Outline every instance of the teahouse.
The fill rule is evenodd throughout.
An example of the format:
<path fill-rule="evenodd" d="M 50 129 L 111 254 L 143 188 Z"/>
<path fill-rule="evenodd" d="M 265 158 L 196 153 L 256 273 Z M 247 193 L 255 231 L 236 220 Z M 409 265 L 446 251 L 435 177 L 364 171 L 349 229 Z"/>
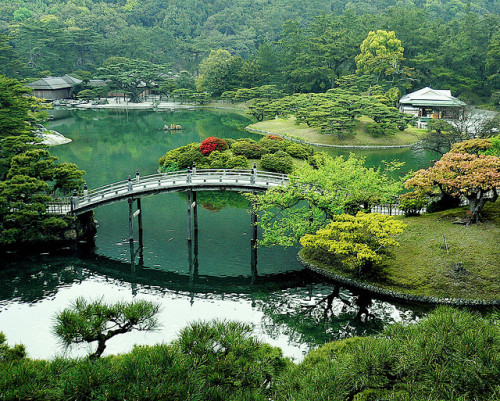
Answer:
<path fill-rule="evenodd" d="M 33 95 L 38 98 L 43 98 L 47 100 L 65 99 L 71 97 L 71 91 L 74 85 L 81 83 L 81 80 L 65 74 L 63 77 L 46 77 L 26 85 L 33 89 Z"/>
<path fill-rule="evenodd" d="M 424 128 L 426 124 L 430 119 L 439 118 L 455 119 L 466 104 L 458 99 L 452 96 L 450 90 L 437 90 L 429 87 L 426 87 L 417 91 L 404 95 L 399 101 L 399 110 L 404 113 L 413 115 L 418 118 L 417 123 L 419 128 Z"/>

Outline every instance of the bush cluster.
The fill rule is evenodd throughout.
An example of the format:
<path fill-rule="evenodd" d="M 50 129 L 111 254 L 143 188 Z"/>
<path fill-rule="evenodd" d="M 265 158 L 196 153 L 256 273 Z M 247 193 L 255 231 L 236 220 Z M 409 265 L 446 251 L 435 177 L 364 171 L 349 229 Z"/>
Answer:
<path fill-rule="evenodd" d="M 169 151 L 159 159 L 160 170 L 163 172 L 170 171 L 176 171 L 171 169 L 176 166 L 180 169 L 184 169 L 192 166 L 194 161 L 197 164 L 204 160 L 204 156 L 199 150 L 199 144 L 195 143 L 191 143 Z"/>
<path fill-rule="evenodd" d="M 215 321 L 208 323 L 194 323 L 182 330 L 177 341 L 169 345 L 147 346 L 137 346 L 128 354 L 103 358 L 95 360 L 87 359 L 76 360 L 58 359 L 51 362 L 25 359 L 4 362 L 0 359 L 0 399 L 95 400 L 99 399 L 124 400 L 226 400 L 267 399 L 273 391 L 277 377 L 289 363 L 283 356 L 280 349 L 260 342 L 252 334 L 252 326 L 236 322 Z"/>
<path fill-rule="evenodd" d="M 269 171 L 281 173 L 286 174 L 291 173 L 293 169 L 293 160 L 291 156 L 287 153 L 283 151 L 277 151 L 276 153 L 268 154 L 263 155 L 261 159 L 261 167 Z"/>
<path fill-rule="evenodd" d="M 222 168 L 226 169 L 241 168 L 246 168 L 248 162 L 246 157 L 240 155 L 234 156 L 229 153 L 225 152 L 221 152 L 216 150 L 211 153 L 208 158 L 199 164 L 197 165 L 201 168 Z"/>
<path fill-rule="evenodd" d="M 358 401 L 381 400 L 487 400 L 500 399 L 500 360 L 497 355 L 500 344 L 500 329 L 497 318 L 485 319 L 474 313 L 444 307 L 438 309 L 418 324 L 405 326 L 401 324 L 389 326 L 379 337 L 353 338 L 328 344 L 310 353 L 301 364 L 288 371 L 280 381 L 277 400 L 295 399 L 306 400 L 354 400 Z"/>
<path fill-rule="evenodd" d="M 327 344 L 309 353 L 301 364 L 293 364 L 283 357 L 280 349 L 260 342 L 252 335 L 251 326 L 235 322 L 208 322 L 194 323 L 181 331 L 178 340 L 168 345 L 136 346 L 131 353 L 97 359 L 55 359 L 51 361 L 33 360 L 21 357 L 10 359 L 0 358 L 0 398 L 10 400 L 44 399 L 61 400 L 131 399 L 136 400 L 278 400 L 330 400 L 334 401 L 405 400 L 449 401 L 460 400 L 500 400 L 500 360 L 498 356 L 500 341 L 499 312 L 486 317 L 468 311 L 442 307 L 431 313 L 428 317 L 413 325 L 394 324 L 375 337 L 355 337 Z"/>
<path fill-rule="evenodd" d="M 293 169 L 293 158 L 308 160 L 315 154 L 311 146 L 293 142 L 274 135 L 269 135 L 257 141 L 249 138 L 244 138 L 236 140 L 213 137 L 206 138 L 201 144 L 192 143 L 169 151 L 159 159 L 160 172 L 169 172 L 190 167 L 195 163 L 198 168 L 248 168 L 248 159 L 261 159 L 260 167 L 269 171 L 285 173 L 290 173 Z"/>
<path fill-rule="evenodd" d="M 258 159 L 262 157 L 262 155 L 266 153 L 265 149 L 261 146 L 255 141 L 249 140 L 240 140 L 232 144 L 231 149 L 234 155 L 242 155 L 248 158 L 253 159 Z"/>

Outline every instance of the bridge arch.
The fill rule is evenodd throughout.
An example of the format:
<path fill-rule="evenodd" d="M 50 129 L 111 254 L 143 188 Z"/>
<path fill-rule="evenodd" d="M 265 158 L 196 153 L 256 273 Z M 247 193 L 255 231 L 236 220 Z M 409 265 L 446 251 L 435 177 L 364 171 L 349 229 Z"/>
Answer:
<path fill-rule="evenodd" d="M 154 174 L 141 177 L 138 171 L 134 178 L 110 184 L 90 190 L 86 187 L 81 195 L 76 193 L 71 197 L 49 205 L 49 211 L 53 213 L 77 215 L 87 213 L 102 206 L 128 200 L 130 256 L 132 267 L 137 254 L 139 258 L 139 264 L 142 264 L 143 237 L 142 214 L 142 197 L 167 192 L 187 192 L 187 232 L 189 264 L 196 273 L 198 262 L 198 236 L 197 191 L 211 191 L 226 190 L 242 192 L 261 192 L 271 188 L 287 184 L 289 180 L 286 174 L 259 171 L 255 168 L 248 170 L 226 169 L 198 169 L 194 168 L 188 170 Z M 252 204 L 251 217 L 251 234 L 250 244 L 252 251 L 251 256 L 252 276 L 256 278 L 257 252 L 256 246 L 257 236 L 257 217 Z M 134 245 L 134 218 L 138 219 L 138 249 Z M 137 207 L 134 212 L 133 208 L 134 201 Z"/>
<path fill-rule="evenodd" d="M 261 171 L 254 169 L 247 170 L 225 169 L 194 169 L 141 176 L 137 172 L 134 178 L 110 184 L 94 189 L 85 189 L 82 194 L 75 194 L 71 197 L 53 203 L 49 208 L 51 213 L 78 215 L 105 205 L 130 199 L 134 200 L 139 198 L 164 192 L 199 191 L 209 191 L 226 190 L 244 192 L 254 191 L 259 192 L 288 183 L 288 175 Z"/>

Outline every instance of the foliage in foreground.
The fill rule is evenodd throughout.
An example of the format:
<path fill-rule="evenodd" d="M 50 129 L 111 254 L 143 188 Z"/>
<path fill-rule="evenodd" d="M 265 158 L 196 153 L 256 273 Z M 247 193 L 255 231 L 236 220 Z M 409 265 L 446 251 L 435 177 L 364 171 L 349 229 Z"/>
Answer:
<path fill-rule="evenodd" d="M 390 326 L 379 337 L 356 337 L 327 344 L 309 354 L 302 363 L 295 365 L 283 358 L 280 350 L 257 341 L 246 324 L 231 322 L 194 323 L 181 332 L 178 340 L 169 345 L 139 346 L 127 354 L 92 360 L 57 359 L 52 361 L 30 360 L 0 360 L 0 399 L 95 400 L 99 399 L 174 400 L 358 400 L 491 400 L 500 397 L 500 341 L 499 312 L 494 313 L 485 318 L 476 313 L 444 307 L 438 309 L 418 324 L 405 326 L 401 324 Z"/>
<path fill-rule="evenodd" d="M 491 400 L 500 398 L 500 330 L 497 313 L 485 319 L 474 313 L 442 307 L 418 324 L 406 326 L 399 324 L 388 327 L 380 336 L 361 338 L 357 337 L 327 344 L 319 349 L 311 352 L 301 364 L 292 368 L 280 380 L 277 399 L 283 400 L 400 400 Z"/>
<path fill-rule="evenodd" d="M 58 359 L 51 362 L 25 359 L 16 362 L 0 361 L 0 399 L 101 400 L 107 399 L 164 400 L 267 400 L 274 391 L 276 379 L 289 363 L 282 355 L 280 349 L 259 342 L 252 334 L 251 326 L 236 322 L 213 321 L 194 323 L 182 330 L 177 341 L 169 345 L 137 346 L 128 354 L 97 359 L 82 359 L 78 360 Z"/>

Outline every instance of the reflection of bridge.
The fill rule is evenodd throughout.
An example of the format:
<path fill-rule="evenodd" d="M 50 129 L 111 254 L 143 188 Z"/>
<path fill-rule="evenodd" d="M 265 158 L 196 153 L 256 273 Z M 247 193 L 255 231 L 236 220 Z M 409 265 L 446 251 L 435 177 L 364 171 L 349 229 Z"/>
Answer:
<path fill-rule="evenodd" d="M 288 183 L 288 175 L 259 171 L 255 169 L 247 170 L 223 169 L 198 169 L 194 168 L 183 171 L 155 174 L 142 177 L 137 173 L 135 178 L 111 184 L 92 190 L 85 189 L 79 196 L 75 193 L 72 197 L 58 200 L 49 206 L 49 211 L 53 213 L 78 215 L 104 205 L 128 199 L 136 199 L 146 196 L 164 192 L 220 190 L 243 191 L 262 191 Z"/>

